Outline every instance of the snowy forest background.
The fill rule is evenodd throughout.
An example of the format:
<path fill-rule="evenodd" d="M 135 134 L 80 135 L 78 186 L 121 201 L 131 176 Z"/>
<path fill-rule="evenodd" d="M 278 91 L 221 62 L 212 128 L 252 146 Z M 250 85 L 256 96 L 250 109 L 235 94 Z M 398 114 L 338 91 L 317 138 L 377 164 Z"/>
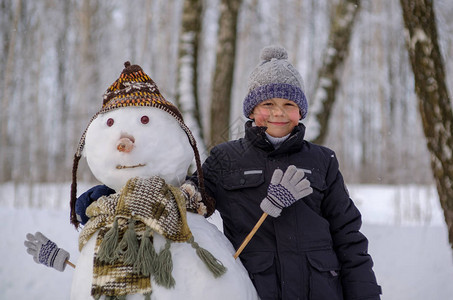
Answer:
<path fill-rule="evenodd" d="M 1 231 L 9 236 L 0 251 L 4 264 L 0 269 L 0 299 L 18 299 L 31 294 L 23 286 L 29 286 L 37 299 L 56 296 L 52 286 L 60 288 L 57 294 L 63 299 L 69 287 L 70 272 L 56 280 L 54 270 L 49 270 L 44 276 L 25 253 L 21 242 L 27 231 L 42 230 L 72 249 L 71 254 L 77 258 L 76 233 L 67 223 L 68 187 L 71 177 L 73 155 L 81 135 L 91 117 L 101 106 L 101 95 L 118 76 L 127 60 L 140 65 L 157 84 L 166 99 L 175 102 L 181 89 L 178 85 L 178 58 L 184 0 L 157 0 L 109 1 L 79 0 L 57 1 L 0 0 L 0 142 L 0 214 L 7 224 Z M 383 286 L 385 299 L 448 299 L 453 293 L 448 281 L 453 275 L 453 265 L 447 230 L 437 196 L 415 91 L 414 78 L 405 44 L 405 32 L 400 1 L 396 0 L 360 1 L 360 8 L 354 24 L 345 62 L 339 73 L 341 79 L 324 144 L 336 151 L 344 177 L 350 188 L 352 197 L 364 215 L 364 231 L 370 239 L 370 252 L 375 260 L 378 280 Z M 277 43 L 287 48 L 290 61 L 297 67 L 305 81 L 305 91 L 311 105 L 314 98 L 317 72 L 321 66 L 334 10 L 340 0 L 243 0 L 239 8 L 229 124 L 221 133 L 222 139 L 238 138 L 243 132 L 242 102 L 246 92 L 247 77 L 259 61 L 261 47 Z M 202 0 L 200 15 L 202 21 L 198 60 L 198 96 L 200 103 L 201 129 L 189 113 L 185 120 L 195 133 L 204 159 L 210 146 L 212 88 L 216 62 L 217 39 L 221 0 Z M 453 1 L 435 0 L 434 5 L 439 42 L 444 62 L 447 87 L 452 87 L 453 59 Z M 78 174 L 81 185 L 87 188 L 96 183 L 82 159 Z M 191 103 L 184 103 L 183 112 L 190 112 Z M 13 225 L 15 220 L 23 220 L 20 226 Z M 24 273 L 32 274 L 23 281 Z M 42 275 L 46 283 L 38 282 Z"/>
<path fill-rule="evenodd" d="M 153 78 L 166 98 L 171 101 L 175 100 L 178 45 L 183 1 L 136 0 L 132 2 L 75 0 L 69 1 L 20 1 L 2 0 L 0 15 L 0 50 L 1 123 L 0 181 L 37 182 L 69 181 L 71 177 L 72 160 L 77 143 L 90 118 L 101 107 L 101 96 L 108 86 L 118 77 L 126 60 L 139 64 Z M 400 3 L 395 0 L 362 1 L 353 32 L 325 144 L 336 151 L 346 180 L 351 183 L 414 183 L 429 184 L 433 183 L 429 165 L 429 156 L 422 130 L 407 51 L 404 46 L 404 30 Z M 240 9 L 238 19 L 236 59 L 235 63 L 230 120 L 230 139 L 241 134 L 243 125 L 242 102 L 246 92 L 247 77 L 259 60 L 259 51 L 264 45 L 279 44 L 287 48 L 290 60 L 296 65 L 305 81 L 306 94 L 311 100 L 316 75 L 328 37 L 330 17 L 336 0 L 296 1 L 292 0 L 272 1 L 244 0 Z M 204 1 L 201 13 L 203 22 L 199 59 L 199 95 L 204 136 L 209 132 L 211 84 L 214 70 L 219 11 L 219 1 Z M 439 0 L 435 5 L 441 48 L 446 59 L 453 53 L 453 20 L 449 17 L 453 10 L 452 2 Z M 452 74 L 453 60 L 445 59 L 447 75 Z M 87 180 L 92 179 L 85 167 L 78 175 Z M 452 85 L 451 76 L 447 76 L 448 87 Z"/>

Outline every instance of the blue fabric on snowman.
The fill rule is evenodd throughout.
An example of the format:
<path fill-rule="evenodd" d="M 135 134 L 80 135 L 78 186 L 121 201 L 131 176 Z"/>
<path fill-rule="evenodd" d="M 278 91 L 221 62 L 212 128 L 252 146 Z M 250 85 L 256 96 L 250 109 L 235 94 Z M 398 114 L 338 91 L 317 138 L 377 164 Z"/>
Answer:
<path fill-rule="evenodd" d="M 105 185 L 98 185 L 91 188 L 78 197 L 76 201 L 75 209 L 78 221 L 83 225 L 84 225 L 88 222 L 89 218 L 86 214 L 86 208 L 90 205 L 95 201 L 102 196 L 107 196 L 116 192 L 114 190 Z"/>

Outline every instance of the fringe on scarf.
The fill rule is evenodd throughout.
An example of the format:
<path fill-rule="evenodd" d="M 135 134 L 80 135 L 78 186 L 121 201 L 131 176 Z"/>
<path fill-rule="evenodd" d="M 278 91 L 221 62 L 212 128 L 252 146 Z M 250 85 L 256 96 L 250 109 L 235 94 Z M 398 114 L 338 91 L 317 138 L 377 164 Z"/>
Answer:
<path fill-rule="evenodd" d="M 118 244 L 115 255 L 116 258 L 122 257 L 123 261 L 126 265 L 134 265 L 137 260 L 139 247 L 139 242 L 135 230 L 135 220 L 130 219 L 128 224 L 128 228 L 125 233 L 120 243 Z"/>
<path fill-rule="evenodd" d="M 171 242 L 168 238 L 163 249 L 157 254 L 153 247 L 151 229 L 147 226 L 145 232 L 142 234 L 140 242 L 135 231 L 135 220 L 129 219 L 128 228 L 124 234 L 122 239 L 118 244 L 118 221 L 116 218 L 113 225 L 106 234 L 100 246 L 98 256 L 101 261 L 111 264 L 120 259 L 127 265 L 133 265 L 133 272 L 147 276 L 153 276 L 158 284 L 167 288 L 171 288 L 176 284 L 172 274 L 173 265 L 170 250 Z M 225 266 L 207 250 L 203 248 L 196 242 L 193 236 L 187 241 L 195 250 L 197 255 L 203 262 L 216 279 L 221 276 L 228 270 Z"/>
<path fill-rule="evenodd" d="M 142 236 L 141 239 L 140 247 L 137 254 L 138 255 L 133 267 L 133 271 L 138 274 L 142 274 L 146 276 L 150 276 L 154 273 L 153 271 L 153 267 L 156 263 L 157 259 L 157 254 L 154 249 L 151 239 L 152 239 L 151 233 L 151 229 L 148 227 L 146 227 L 146 230 Z"/>
<path fill-rule="evenodd" d="M 167 240 L 163 250 L 161 250 L 157 258 L 155 267 L 154 272 L 154 278 L 156 283 L 167 288 L 171 288 L 175 286 L 175 281 L 172 275 L 173 264 L 170 249 L 171 241 Z"/>
<path fill-rule="evenodd" d="M 114 263 L 116 261 L 117 257 L 114 255 L 118 244 L 118 238 L 119 234 L 118 229 L 118 220 L 119 219 L 115 218 L 113 225 L 106 233 L 99 248 L 98 257 L 100 261 L 110 264 Z"/>
<path fill-rule="evenodd" d="M 173 263 L 170 248 L 172 242 L 187 242 L 194 248 L 198 256 L 215 278 L 222 276 L 228 269 L 207 250 L 201 247 L 194 239 L 187 224 L 184 198 L 181 191 L 166 184 L 162 179 L 156 178 L 144 179 L 134 178 L 129 181 L 119 197 L 110 197 L 98 202 L 94 210 L 99 217 L 92 225 L 82 240 L 82 246 L 91 233 L 100 228 L 103 233 L 98 235 L 97 246 L 95 253 L 95 265 L 96 271 L 93 281 L 92 295 L 96 298 L 102 294 L 108 299 L 125 299 L 124 293 L 133 293 L 140 290 L 146 299 L 150 299 L 151 291 L 150 277 L 152 276 L 157 284 L 166 288 L 171 288 L 175 286 L 175 280 L 172 275 Z M 164 247 L 157 253 L 153 244 L 153 232 L 162 234 L 166 240 Z M 120 270 L 126 274 L 127 281 L 115 279 Z M 143 209 L 144 204 L 158 209 L 151 210 Z M 164 209 L 166 213 L 164 218 L 161 214 Z M 105 280 L 113 280 L 106 285 Z M 115 290 L 111 291 L 111 286 L 115 286 Z M 104 294 L 104 289 L 110 290 Z"/>
<path fill-rule="evenodd" d="M 196 252 L 198 256 L 204 263 L 210 271 L 211 271 L 215 278 L 217 278 L 223 275 L 227 270 L 227 268 L 216 258 L 207 250 L 199 246 L 199 245 L 196 241 L 195 243 L 193 236 L 189 239 L 188 243 L 190 243 L 193 248 L 196 249 Z"/>

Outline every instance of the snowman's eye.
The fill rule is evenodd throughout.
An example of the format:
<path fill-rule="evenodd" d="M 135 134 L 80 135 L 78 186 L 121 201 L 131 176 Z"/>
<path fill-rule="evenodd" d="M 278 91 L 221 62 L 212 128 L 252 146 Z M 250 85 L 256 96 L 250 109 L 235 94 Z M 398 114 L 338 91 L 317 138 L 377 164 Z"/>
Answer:
<path fill-rule="evenodd" d="M 147 116 L 142 116 L 141 119 L 141 123 L 144 124 L 148 124 L 149 122 L 149 117 Z"/>
<path fill-rule="evenodd" d="M 111 118 L 109 118 L 106 123 L 107 125 L 107 126 L 111 127 L 114 123 L 114 120 Z"/>

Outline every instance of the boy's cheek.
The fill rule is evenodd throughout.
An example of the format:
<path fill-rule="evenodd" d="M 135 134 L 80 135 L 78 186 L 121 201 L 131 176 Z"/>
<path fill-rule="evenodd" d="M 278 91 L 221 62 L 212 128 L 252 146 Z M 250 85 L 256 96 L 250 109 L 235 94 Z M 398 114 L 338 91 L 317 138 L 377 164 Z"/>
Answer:
<path fill-rule="evenodd" d="M 262 110 L 258 110 L 253 113 L 253 119 L 255 120 L 255 124 L 258 126 L 263 126 L 265 125 L 265 121 L 269 118 L 269 113 L 263 112 Z"/>

